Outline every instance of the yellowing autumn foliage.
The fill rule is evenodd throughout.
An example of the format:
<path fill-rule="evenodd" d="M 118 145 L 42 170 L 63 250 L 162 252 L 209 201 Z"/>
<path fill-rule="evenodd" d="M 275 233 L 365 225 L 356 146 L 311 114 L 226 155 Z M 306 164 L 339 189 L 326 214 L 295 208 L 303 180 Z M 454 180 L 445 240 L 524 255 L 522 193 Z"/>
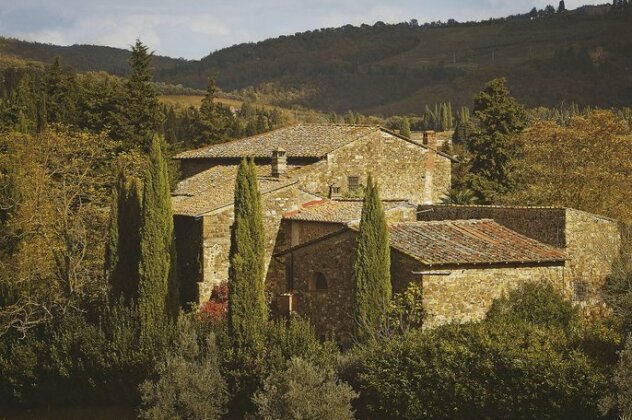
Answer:
<path fill-rule="evenodd" d="M 593 112 L 588 116 L 578 116 L 573 118 L 567 126 L 562 126 L 550 121 L 537 122 L 518 137 L 520 154 L 513 162 L 510 168 L 510 175 L 515 183 L 515 189 L 503 198 L 503 202 L 509 204 L 566 206 L 627 221 L 632 220 L 632 138 L 630 126 L 611 112 L 602 110 Z"/>

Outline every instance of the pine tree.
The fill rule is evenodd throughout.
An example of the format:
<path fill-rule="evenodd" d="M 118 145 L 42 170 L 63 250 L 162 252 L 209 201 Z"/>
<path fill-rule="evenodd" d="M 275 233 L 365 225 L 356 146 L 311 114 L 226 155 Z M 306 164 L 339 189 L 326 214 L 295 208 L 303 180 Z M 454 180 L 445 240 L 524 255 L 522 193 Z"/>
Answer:
<path fill-rule="evenodd" d="M 195 134 L 193 140 L 194 146 L 199 147 L 224 139 L 227 133 L 226 132 L 232 121 L 232 114 L 229 112 L 224 112 L 224 107 L 215 103 L 214 100 L 217 88 L 213 79 L 209 77 L 207 88 L 207 92 L 202 100 L 200 108 L 195 125 Z"/>
<path fill-rule="evenodd" d="M 114 126 L 111 132 L 112 137 L 123 142 L 126 148 L 135 148 L 145 151 L 149 151 L 154 135 L 159 131 L 162 124 L 162 114 L 155 89 L 151 84 L 153 77 L 151 67 L 153 53 L 138 39 L 132 49 L 132 56 L 129 63 L 132 69 L 132 74 L 125 84 L 125 92 L 121 101 L 118 105 L 114 117 Z"/>
<path fill-rule="evenodd" d="M 557 11 L 557 13 L 562 13 L 566 11 L 565 3 L 564 0 L 561 0 L 559 3 Z"/>
<path fill-rule="evenodd" d="M 163 128 L 164 134 L 166 140 L 169 145 L 176 145 L 178 142 L 177 127 L 178 129 L 178 120 L 173 106 L 170 106 L 165 113 L 165 120 Z"/>
<path fill-rule="evenodd" d="M 113 189 L 105 261 L 105 273 L 110 286 L 110 302 L 115 302 L 122 297 L 128 305 L 138 298 L 139 278 L 141 204 L 141 191 L 138 179 L 133 177 L 127 177 L 121 167 L 117 178 L 117 182 Z"/>
<path fill-rule="evenodd" d="M 144 338 L 151 340 L 160 335 L 160 330 L 169 322 L 174 320 L 177 316 L 179 308 L 179 299 L 175 274 L 176 268 L 173 217 L 171 202 L 168 167 L 161 150 L 162 140 L 156 136 L 152 141 L 150 151 L 150 163 L 145 175 L 142 202 L 140 238 L 140 248 L 139 309 Z"/>
<path fill-rule="evenodd" d="M 410 126 L 408 118 L 404 117 L 401 122 L 400 135 L 401 135 L 405 137 L 410 138 L 411 134 Z"/>
<path fill-rule="evenodd" d="M 234 208 L 234 222 L 232 226 L 229 277 L 229 292 L 228 325 L 235 348 L 247 351 L 256 351 L 262 344 L 263 329 L 267 319 L 267 311 L 264 292 L 264 230 L 262 216 L 261 198 L 259 193 L 254 162 L 243 160 L 240 164 L 236 178 Z"/>
<path fill-rule="evenodd" d="M 60 57 L 55 57 L 53 63 L 47 67 L 44 82 L 47 100 L 47 120 L 53 123 L 61 123 L 72 124 L 76 122 L 77 118 L 76 106 L 77 98 L 76 99 L 77 86 L 76 77 L 70 72 L 64 69 Z"/>
<path fill-rule="evenodd" d="M 387 227 L 382 203 L 379 197 L 378 187 L 369 176 L 365 193 L 354 265 L 354 279 L 355 283 L 354 296 L 354 338 L 361 342 L 374 337 L 378 333 L 384 322 L 386 311 L 392 295 L 392 290 L 390 272 L 390 250 Z"/>
<path fill-rule="evenodd" d="M 478 125 L 469 136 L 466 145 L 469 152 L 473 154 L 470 183 L 470 187 L 482 202 L 489 203 L 502 194 L 508 191 L 511 187 L 507 172 L 509 164 L 517 152 L 514 137 L 526 127 L 526 113 L 524 109 L 511 95 L 504 77 L 489 82 L 483 90 L 475 96 L 474 112 Z"/>

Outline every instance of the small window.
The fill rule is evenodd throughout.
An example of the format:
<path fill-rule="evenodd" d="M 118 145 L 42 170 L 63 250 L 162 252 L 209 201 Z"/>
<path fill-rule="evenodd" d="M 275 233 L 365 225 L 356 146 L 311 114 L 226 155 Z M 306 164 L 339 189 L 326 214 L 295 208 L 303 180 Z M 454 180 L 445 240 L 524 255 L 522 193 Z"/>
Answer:
<path fill-rule="evenodd" d="M 328 288 L 327 284 L 327 280 L 324 274 L 320 272 L 316 272 L 313 277 L 312 282 L 310 289 L 312 290 L 319 291 L 326 291 Z"/>
<path fill-rule="evenodd" d="M 355 191 L 359 189 L 360 188 L 359 181 L 359 176 L 348 176 L 348 190 L 351 191 Z"/>

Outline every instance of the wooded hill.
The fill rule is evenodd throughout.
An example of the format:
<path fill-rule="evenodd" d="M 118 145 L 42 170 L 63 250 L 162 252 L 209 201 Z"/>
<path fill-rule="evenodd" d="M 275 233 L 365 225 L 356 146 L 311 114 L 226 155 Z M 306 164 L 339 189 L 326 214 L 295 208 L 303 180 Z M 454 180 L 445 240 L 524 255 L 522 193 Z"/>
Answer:
<path fill-rule="evenodd" d="M 65 64 L 80 72 L 91 71 L 105 71 L 116 76 L 126 76 L 130 73 L 129 60 L 132 53 L 128 50 L 104 46 L 90 45 L 83 45 L 61 46 L 46 43 L 30 42 L 10 38 L 0 37 L 0 66 L 5 67 L 9 65 L 25 65 L 30 62 L 34 64 L 43 63 L 51 63 L 55 57 L 60 56 Z M 157 70 L 172 69 L 187 61 L 183 59 L 175 59 L 168 57 L 155 55 L 153 59 L 153 67 Z M 135 41 L 131 39 L 130 46 Z"/>
<path fill-rule="evenodd" d="M 263 101 L 282 106 L 299 105 L 324 111 L 343 112 L 350 109 L 360 112 L 386 115 L 410 113 L 421 114 L 425 105 L 449 100 L 455 106 L 471 104 L 472 95 L 493 77 L 506 76 L 515 98 L 527 106 L 554 106 L 573 101 L 581 105 L 598 106 L 629 106 L 632 94 L 632 9 L 614 9 L 609 6 L 593 6 L 561 13 L 534 11 L 521 15 L 475 23 L 436 23 L 419 25 L 414 22 L 389 25 L 379 22 L 373 25 L 351 26 L 315 30 L 255 43 L 243 44 L 220 50 L 198 61 L 176 60 L 160 57 L 155 60 L 156 80 L 203 89 L 208 76 L 213 75 L 222 91 L 255 90 Z M 107 70 L 116 74 L 124 74 L 127 51 L 110 48 L 82 46 L 62 47 L 23 43 L 8 49 L 15 41 L 0 41 L 0 53 L 43 60 L 60 53 L 67 63 L 80 70 Z"/>

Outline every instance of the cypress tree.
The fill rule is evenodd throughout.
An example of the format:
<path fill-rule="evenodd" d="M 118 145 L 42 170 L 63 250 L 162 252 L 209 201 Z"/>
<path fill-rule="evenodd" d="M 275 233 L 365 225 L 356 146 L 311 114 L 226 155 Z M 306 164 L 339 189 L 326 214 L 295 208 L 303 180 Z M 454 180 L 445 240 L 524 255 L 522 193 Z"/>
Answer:
<path fill-rule="evenodd" d="M 266 117 L 263 109 L 259 111 L 258 110 L 258 114 L 256 122 L 256 129 L 257 133 L 264 133 L 270 130 L 270 129 L 267 117 Z"/>
<path fill-rule="evenodd" d="M 354 292 L 354 333 L 355 339 L 361 342 L 372 338 L 378 333 L 385 319 L 386 310 L 391 298 L 392 290 L 390 272 L 390 250 L 387 226 L 382 203 L 379 197 L 378 187 L 369 176 L 366 188 L 358 237 L 354 268 L 355 287 Z"/>
<path fill-rule="evenodd" d="M 46 128 L 47 122 L 47 113 L 46 96 L 44 92 L 41 92 L 38 98 L 37 107 L 36 132 L 41 133 Z"/>
<path fill-rule="evenodd" d="M 118 264 L 119 254 L 119 215 L 121 204 L 121 196 L 124 195 L 124 184 L 125 176 L 122 168 L 119 168 L 117 179 L 112 191 L 109 222 L 108 229 L 107 240 L 105 248 L 105 256 L 104 271 L 105 277 L 109 282 L 112 289 L 112 275 L 115 271 Z M 112 290 L 111 295 L 113 295 Z"/>
<path fill-rule="evenodd" d="M 175 273 L 176 268 L 173 217 L 171 204 L 170 187 L 168 168 L 161 149 L 161 139 L 157 136 L 152 139 L 150 151 L 150 163 L 145 175 L 142 202 L 142 211 L 140 235 L 139 290 L 138 304 L 144 337 L 150 339 L 158 336 L 163 326 L 176 318 L 179 310 L 178 295 Z"/>
<path fill-rule="evenodd" d="M 105 273 L 110 285 L 110 299 L 113 303 L 122 297 L 128 304 L 138 299 L 139 275 L 140 240 L 141 204 L 141 192 L 138 179 L 134 177 L 127 177 L 121 168 L 113 191 L 105 259 Z"/>
<path fill-rule="evenodd" d="M 242 160 L 237 173 L 235 188 L 234 213 L 234 222 L 232 226 L 229 279 L 229 291 L 228 324 L 235 349 L 256 350 L 262 345 L 263 328 L 267 320 L 267 310 L 264 291 L 264 230 L 262 216 L 261 200 L 256 175 L 256 169 L 253 161 Z"/>
<path fill-rule="evenodd" d="M 409 118 L 404 117 L 401 122 L 400 135 L 404 136 L 405 137 L 410 138 L 411 134 L 410 125 L 408 119 Z"/>

